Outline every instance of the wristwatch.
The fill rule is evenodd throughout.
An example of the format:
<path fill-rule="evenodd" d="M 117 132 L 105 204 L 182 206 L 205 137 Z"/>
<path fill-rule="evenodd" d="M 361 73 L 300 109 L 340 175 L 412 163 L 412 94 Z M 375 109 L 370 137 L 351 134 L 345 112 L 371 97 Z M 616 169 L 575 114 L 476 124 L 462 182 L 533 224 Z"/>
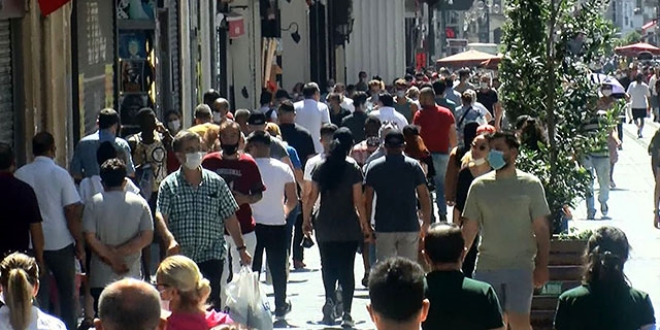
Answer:
<path fill-rule="evenodd" d="M 243 245 L 236 248 L 236 250 L 240 252 L 241 251 L 246 249 L 246 247 L 247 246 Z"/>

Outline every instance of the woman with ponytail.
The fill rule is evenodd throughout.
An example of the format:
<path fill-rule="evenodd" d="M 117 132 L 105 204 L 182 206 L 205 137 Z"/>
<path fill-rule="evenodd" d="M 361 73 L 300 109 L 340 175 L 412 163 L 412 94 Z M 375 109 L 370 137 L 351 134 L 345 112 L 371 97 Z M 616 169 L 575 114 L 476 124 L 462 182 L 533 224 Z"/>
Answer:
<path fill-rule="evenodd" d="M 13 253 L 5 258 L 0 265 L 0 285 L 5 305 L 0 308 L 0 329 L 5 330 L 66 330 L 65 325 L 55 317 L 45 314 L 32 304 L 38 292 L 39 286 L 39 269 L 35 259 L 20 253 Z"/>
<path fill-rule="evenodd" d="M 352 301 L 355 288 L 354 267 L 357 250 L 364 240 L 371 237 L 371 228 L 367 220 L 365 206 L 362 193 L 362 173 L 356 162 L 348 160 L 348 155 L 353 145 L 353 136 L 348 128 L 340 128 L 334 133 L 329 154 L 312 172 L 313 185 L 308 199 L 315 202 L 320 195 L 320 207 L 314 207 L 314 218 L 312 222 L 312 205 L 305 205 L 303 212 L 304 230 L 309 236 L 314 228 L 320 252 L 326 300 L 323 310 L 323 324 L 334 325 L 337 318 L 342 317 L 342 327 L 351 327 L 355 326 L 351 314 Z M 335 293 L 338 284 L 342 286 L 341 299 L 343 306 L 343 315 L 337 315 L 337 299 Z"/>
<path fill-rule="evenodd" d="M 157 288 L 160 292 L 163 306 L 167 319 L 167 330 L 209 330 L 224 324 L 230 324 L 234 322 L 226 314 L 213 311 L 207 311 L 207 300 L 211 292 L 210 282 L 204 278 L 195 262 L 185 256 L 177 255 L 165 259 L 160 265 L 157 271 Z"/>
<path fill-rule="evenodd" d="M 656 330 L 653 306 L 648 294 L 637 290 L 631 287 L 624 273 L 624 265 L 629 256 L 630 247 L 625 233 L 618 228 L 606 226 L 598 229 L 593 233 L 588 243 L 584 278 L 583 285 L 568 291 L 560 296 L 555 319 L 555 330 Z"/>

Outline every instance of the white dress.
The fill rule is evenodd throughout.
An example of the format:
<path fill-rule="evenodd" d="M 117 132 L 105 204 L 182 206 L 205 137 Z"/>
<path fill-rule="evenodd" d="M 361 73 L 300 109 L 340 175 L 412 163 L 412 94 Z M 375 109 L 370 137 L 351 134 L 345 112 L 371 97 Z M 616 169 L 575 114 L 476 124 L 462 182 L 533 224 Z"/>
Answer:
<path fill-rule="evenodd" d="M 66 327 L 63 322 L 58 319 L 43 312 L 33 305 L 31 314 L 32 314 L 30 323 L 26 330 L 66 330 Z M 10 323 L 9 309 L 6 305 L 0 308 L 0 330 L 14 330 Z"/>

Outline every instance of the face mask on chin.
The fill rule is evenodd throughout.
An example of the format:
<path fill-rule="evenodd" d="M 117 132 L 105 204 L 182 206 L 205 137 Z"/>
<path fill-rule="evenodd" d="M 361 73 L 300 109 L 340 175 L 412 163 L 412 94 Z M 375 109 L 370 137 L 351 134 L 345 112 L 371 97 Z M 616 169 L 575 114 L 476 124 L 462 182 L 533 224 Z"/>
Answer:
<path fill-rule="evenodd" d="M 222 119 L 222 114 L 219 112 L 213 112 L 213 121 L 217 123 L 219 123 Z"/>
<path fill-rule="evenodd" d="M 405 97 L 405 91 L 401 90 L 399 90 L 396 92 L 396 96 L 399 98 L 401 98 Z"/>
<path fill-rule="evenodd" d="M 203 152 L 195 152 L 191 153 L 187 153 L 186 156 L 186 160 L 184 164 L 184 165 L 187 169 L 192 170 L 198 169 L 201 165 L 204 154 Z"/>
<path fill-rule="evenodd" d="M 606 97 L 608 97 L 612 95 L 612 90 L 610 89 L 605 89 L 601 90 L 602 95 Z"/>

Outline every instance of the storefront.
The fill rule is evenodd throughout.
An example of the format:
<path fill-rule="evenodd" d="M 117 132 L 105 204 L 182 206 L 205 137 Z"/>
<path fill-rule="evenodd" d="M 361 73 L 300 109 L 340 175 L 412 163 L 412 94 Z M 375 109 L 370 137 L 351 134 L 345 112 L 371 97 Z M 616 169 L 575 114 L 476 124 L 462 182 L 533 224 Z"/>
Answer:
<path fill-rule="evenodd" d="M 12 1 L 4 1 L 0 7 L 0 142 L 4 142 L 12 145 L 16 150 L 21 145 L 22 135 L 20 127 L 20 106 L 17 95 L 19 95 L 18 90 L 17 75 L 19 74 L 15 60 L 17 56 L 17 43 L 19 40 L 18 33 L 19 21 L 24 15 L 24 8 L 20 1 L 14 0 Z"/>

